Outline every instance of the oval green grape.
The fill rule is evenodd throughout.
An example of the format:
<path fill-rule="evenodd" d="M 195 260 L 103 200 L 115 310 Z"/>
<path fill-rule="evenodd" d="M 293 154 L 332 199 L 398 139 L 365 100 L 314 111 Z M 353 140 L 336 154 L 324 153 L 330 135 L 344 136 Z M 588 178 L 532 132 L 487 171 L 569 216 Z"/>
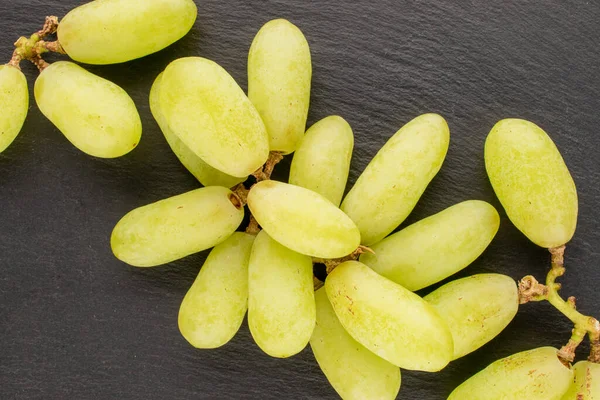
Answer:
<path fill-rule="evenodd" d="M 424 297 L 424 300 L 433 306 L 444 320 L 452 333 L 454 345 L 454 351 L 453 360 L 459 358 L 476 350 L 494 338 L 512 321 L 518 310 L 519 302 L 518 288 L 514 280 L 508 276 L 497 274 L 480 274 L 450 282 Z"/>
<path fill-rule="evenodd" d="M 452 206 L 434 215 L 417 222 L 386 238 L 371 247 L 375 254 L 365 253 L 359 259 L 378 273 L 412 291 L 418 290 L 445 279 L 469 265 L 485 250 L 498 231 L 500 219 L 494 207 L 484 201 L 470 200 Z"/>
<path fill-rule="evenodd" d="M 28 112 L 29 102 L 29 95 L 26 77 L 19 69 L 10 65 L 0 65 L 0 111 L 0 150 L 0 154 L 13 142 L 21 130 Z"/>
<path fill-rule="evenodd" d="M 303 34 L 295 25 L 284 19 L 277 19 L 266 23 L 259 31 L 253 41 L 248 55 L 248 96 L 260 114 L 266 126 L 269 136 L 270 150 L 287 154 L 296 150 L 304 134 L 309 106 L 312 71 L 311 57 L 309 46 Z"/>
<path fill-rule="evenodd" d="M 316 324 L 310 340 L 311 349 L 321 369 L 330 383 L 343 400 L 375 400 L 396 399 L 401 383 L 401 376 L 400 369 L 387 361 L 374 354 L 352 338 L 341 325 L 327 297 L 325 287 L 315 291 L 316 313 Z"/>
<path fill-rule="evenodd" d="M 260 182 L 251 188 L 247 199 L 249 208 L 256 220 L 269 235 L 283 245 L 299 253 L 320 258 L 336 258 L 345 256 L 353 252 L 360 245 L 360 234 L 357 228 L 349 217 L 333 204 L 322 196 L 310 190 L 297 186 L 269 180 Z"/>
<path fill-rule="evenodd" d="M 71 10 L 60 22 L 57 33 L 60 43 L 68 55 L 76 61 L 91 64 L 111 64 L 124 62 L 145 56 L 163 49 L 181 38 L 192 28 L 197 16 L 197 8 L 193 0 L 95 0 Z"/>
<path fill-rule="evenodd" d="M 563 159 L 553 141 L 540 127 L 529 121 L 517 119 L 506 119 L 500 121 L 493 127 L 486 140 L 485 147 L 485 164 L 489 178 L 494 190 L 512 223 L 533 242 L 542 247 L 549 248 L 558 247 L 568 242 L 574 234 L 577 222 L 578 208 L 578 199 L 575 184 Z"/>
<path fill-rule="evenodd" d="M 341 116 L 329 116 L 316 123 L 308 129 L 293 157 L 290 169 L 289 183 L 298 186 L 304 187 L 322 195 L 335 205 L 339 206 L 345 190 L 348 177 L 354 142 L 353 132 L 350 126 Z"/>
<path fill-rule="evenodd" d="M 249 288 L 248 321 L 250 331 L 255 341 L 264 352 L 272 357 L 285 358 L 299 353 L 308 343 L 314 328 L 316 317 L 312 271 L 312 261 L 310 257 L 295 252 L 276 242 L 263 229 L 256 238 L 250 256 L 248 282 Z"/>
<path fill-rule="evenodd" d="M 440 169 L 446 155 L 449 144 L 449 129 L 445 120 L 438 114 L 424 114 L 409 122 L 393 135 L 379 151 L 368 165 L 342 203 L 341 208 L 356 224 L 360 230 L 363 244 L 369 246 L 380 241 L 402 223 L 413 209 L 430 182 Z"/>
<path fill-rule="evenodd" d="M 573 372 L 559 361 L 556 349 L 551 347 L 544 347 L 518 353 L 503 359 L 496 361 L 457 387 L 449 396 L 447 400 L 463 400 L 467 399 L 488 400 L 509 400 L 516 399 L 539 400 L 560 400 L 569 387 L 573 377 Z"/>
<path fill-rule="evenodd" d="M 188 171 L 204 186 L 221 186 L 230 188 L 246 180 L 246 178 L 239 178 L 228 175 L 212 167 L 206 163 L 183 143 L 172 131 L 167 123 L 161 110 L 159 101 L 163 72 L 155 80 L 152 86 L 149 97 L 150 109 L 171 149 Z"/>
<path fill-rule="evenodd" d="M 78 149 L 92 156 L 104 158 L 120 157 L 134 149 L 140 141 L 142 130 L 140 117 L 133 101 L 125 91 L 115 84 L 91 73 L 71 62 L 60 61 L 52 64 L 43 71 L 36 80 L 34 90 L 36 101 L 40 110 L 65 136 Z"/>
<path fill-rule="evenodd" d="M 268 137 L 265 126 L 260 116 L 243 91 L 226 71 L 213 61 L 198 57 L 188 57 L 174 61 L 166 68 L 161 82 L 160 107 L 167 123 L 175 135 L 192 151 L 211 166 L 231 176 L 244 177 L 258 170 L 267 160 L 269 153 Z"/>
<path fill-rule="evenodd" d="M 600 364 L 598 364 L 586 361 L 580 361 L 573 366 L 574 376 L 574 381 L 567 392 L 561 400 L 600 400 Z"/>
<path fill-rule="evenodd" d="M 437 313 L 434 308 L 417 295 L 378 274 L 362 263 L 355 261 L 348 261 L 337 266 L 327 277 L 325 284 L 326 292 L 336 314 L 344 328 L 353 338 L 375 354 L 395 365 L 405 369 L 434 372 L 443 369 L 451 360 L 453 353 L 453 344 L 451 332 L 444 321 Z"/>
<path fill-rule="evenodd" d="M 208 256 L 196 279 L 185 296 L 179 310 L 178 321 L 179 330 L 186 340 L 196 348 L 210 349 L 222 346 L 231 340 L 240 328 L 247 310 L 248 302 L 248 267 L 254 236 L 240 232 L 234 232 L 228 239 L 214 247 Z"/>
<path fill-rule="evenodd" d="M 244 214 L 244 209 L 229 189 L 222 187 L 212 186 L 195 190 L 159 201 L 136 209 L 125 215 L 116 225 L 111 236 L 112 251 L 117 258 L 133 266 L 142 267 L 158 266 L 210 248 L 222 242 L 233 234 L 242 221 Z"/>

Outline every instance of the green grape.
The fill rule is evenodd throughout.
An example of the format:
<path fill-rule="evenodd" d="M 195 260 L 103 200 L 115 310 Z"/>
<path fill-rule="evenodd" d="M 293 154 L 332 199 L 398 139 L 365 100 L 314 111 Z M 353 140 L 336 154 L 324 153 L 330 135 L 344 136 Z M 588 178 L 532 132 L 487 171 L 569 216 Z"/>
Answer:
<path fill-rule="evenodd" d="M 111 64 L 124 62 L 145 56 L 163 49 L 181 38 L 192 28 L 197 16 L 197 8 L 193 0 L 95 0 L 71 10 L 61 21 L 57 33 L 60 43 L 68 55 L 76 61 L 91 64 Z"/>
<path fill-rule="evenodd" d="M 184 298 L 179 311 L 178 323 L 180 332 L 190 344 L 197 348 L 216 348 L 222 346 L 231 340 L 238 330 L 242 323 L 248 306 L 248 269 L 250 254 L 255 236 L 240 232 L 236 232 L 227 239 L 213 248 L 208 256 L 196 279 Z"/>
<path fill-rule="evenodd" d="M 576 228 L 578 209 L 577 191 L 573 180 L 564 161 L 552 140 L 540 127 L 528 121 L 517 119 L 506 119 L 498 122 L 492 129 L 486 140 L 485 147 L 485 159 L 486 169 L 493 188 L 508 216 L 515 226 L 537 245 L 547 248 L 558 247 L 568 242 L 572 237 Z"/>
<path fill-rule="evenodd" d="M 512 320 L 518 311 L 519 301 L 518 289 L 514 280 L 508 276 L 497 274 L 480 274 L 450 282 L 424 297 L 424 300 L 433 306 L 449 327 L 453 337 L 454 347 L 454 354 L 453 359 L 459 358 L 476 350 L 498 335 Z"/>
<path fill-rule="evenodd" d="M 137 267 L 149 267 L 164 264 L 212 247 L 222 242 L 233 234 L 242 221 L 245 210 L 230 190 L 223 187 L 212 186 L 195 190 L 159 201 L 136 209 L 125 215 L 116 225 L 111 235 L 111 245 L 114 255 L 120 260 Z"/>
<path fill-rule="evenodd" d="M 285 358 L 298 353 L 305 348 L 311 336 L 315 323 L 316 316 L 312 272 L 312 261 L 310 257 L 295 252 L 274 241 L 265 231 L 261 231 L 256 238 L 251 252 L 249 266 L 249 283 L 248 324 L 254 340 L 263 351 L 272 357 Z"/>
<path fill-rule="evenodd" d="M 573 372 L 562 364 L 557 356 L 557 349 L 550 347 L 543 347 L 532 350 L 521 352 L 495 362 L 476 374 L 456 388 L 449 396 L 447 400 L 463 400 L 467 399 L 488 400 L 514 400 L 518 399 L 535 400 L 559 400 L 568 389 L 573 377 Z"/>
<path fill-rule="evenodd" d="M 471 200 L 457 204 L 407 227 L 371 247 L 375 254 L 363 254 L 359 260 L 380 274 L 410 290 L 415 291 L 440 281 L 468 266 L 485 250 L 499 229 L 499 216 L 494 207 L 483 201 Z"/>
<path fill-rule="evenodd" d="M 0 153 L 4 151 L 14 140 L 20 131 L 26 118 L 29 105 L 29 96 L 28 92 L 27 81 L 23 73 L 17 68 L 10 65 L 0 65 Z"/>
<path fill-rule="evenodd" d="M 450 361 L 453 354 L 452 335 L 443 319 L 437 313 L 434 308 L 417 295 L 378 274 L 362 263 L 355 261 L 348 261 L 337 266 L 328 276 L 325 282 L 326 292 L 335 312 L 344 328 L 353 338 L 375 354 L 395 365 L 405 369 L 432 372 L 442 370 Z"/>
<path fill-rule="evenodd" d="M 315 291 L 316 311 L 317 309 L 316 324 L 310 342 L 313 353 L 321 369 L 333 387 L 343 400 L 374 400 L 395 399 L 400 389 L 401 379 L 400 369 L 374 354 L 352 338 L 345 330 L 339 321 L 327 297 L 325 287 Z"/>
<path fill-rule="evenodd" d="M 161 83 L 163 72 L 155 80 L 151 89 L 149 99 L 151 111 L 172 150 L 182 163 L 196 178 L 203 186 L 217 186 L 232 187 L 241 182 L 245 181 L 247 178 L 239 178 L 230 176 L 212 167 L 206 163 L 186 146 L 172 131 L 166 122 L 161 110 L 159 102 Z"/>
<path fill-rule="evenodd" d="M 299 147 L 294 154 L 290 170 L 289 183 L 309 189 L 320 194 L 339 207 L 345 188 L 349 172 L 354 142 L 353 132 L 349 124 L 342 118 L 338 116 L 330 116 L 321 120 L 308 129 Z"/>
<path fill-rule="evenodd" d="M 267 160 L 269 154 L 268 135 L 260 116 L 243 91 L 226 71 L 213 61 L 197 57 L 189 57 L 173 61 L 165 70 L 161 81 L 160 108 L 169 127 L 189 149 L 211 166 L 231 176 L 244 177 L 258 170 Z"/>
<path fill-rule="evenodd" d="M 342 203 L 341 208 L 357 225 L 360 230 L 363 244 L 369 246 L 378 242 L 400 225 L 413 209 L 429 183 L 441 168 L 449 145 L 449 129 L 445 120 L 437 114 L 424 114 L 410 121 L 390 138 L 368 165 Z"/>
<path fill-rule="evenodd" d="M 89 72 L 74 63 L 62 61 L 51 64 L 36 79 L 34 91 L 36 101 L 40 110 L 65 136 L 75 147 L 88 154 L 96 157 L 111 158 L 122 156 L 136 147 L 141 137 L 142 127 L 140 117 L 133 101 L 123 89 L 111 82 Z"/>
<path fill-rule="evenodd" d="M 252 43 L 248 58 L 248 96 L 260 114 L 266 126 L 269 137 L 271 151 L 278 151 L 287 154 L 296 150 L 304 134 L 309 106 L 312 70 L 309 46 L 303 34 L 295 25 L 284 19 L 277 19 L 266 23 L 257 34 Z"/>
<path fill-rule="evenodd" d="M 299 253 L 321 258 L 336 258 L 345 256 L 353 252 L 360 245 L 360 233 L 350 218 L 333 204 L 322 196 L 310 190 L 297 186 L 269 180 L 260 182 L 251 188 L 247 199 L 250 210 L 257 221 L 270 236 L 285 246 Z"/>
<path fill-rule="evenodd" d="M 574 375 L 574 381 L 565 395 L 561 400 L 600 400 L 600 364 L 598 364 L 586 361 L 577 362 L 573 367 Z"/>

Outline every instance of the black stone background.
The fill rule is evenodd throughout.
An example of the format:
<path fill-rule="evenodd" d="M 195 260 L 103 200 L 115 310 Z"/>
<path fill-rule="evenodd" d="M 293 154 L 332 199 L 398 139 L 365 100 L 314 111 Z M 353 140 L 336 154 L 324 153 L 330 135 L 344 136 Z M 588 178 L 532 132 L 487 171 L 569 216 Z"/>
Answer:
<path fill-rule="evenodd" d="M 543 279 L 550 260 L 545 250 L 536 247 L 510 224 L 494 195 L 484 170 L 483 145 L 491 126 L 502 117 L 522 117 L 539 123 L 557 143 L 578 187 L 580 211 L 577 233 L 567 249 L 563 295 L 578 295 L 580 310 L 600 316 L 600 244 L 598 200 L 600 193 L 600 145 L 599 2 L 576 0 L 446 1 L 340 0 L 302 1 L 278 0 L 198 1 L 199 17 L 191 32 L 183 40 L 154 55 L 121 65 L 89 66 L 89 70 L 122 86 L 134 99 L 144 123 L 142 143 L 128 156 L 112 160 L 94 159 L 77 150 L 41 115 L 32 98 L 28 119 L 18 139 L 0 157 L 0 399 L 333 399 L 337 397 L 320 371 L 309 348 L 291 359 L 281 360 L 266 357 L 252 341 L 246 323 L 235 338 L 220 350 L 196 351 L 180 336 L 176 323 L 179 304 L 201 266 L 206 252 L 155 269 L 136 269 L 117 261 L 110 252 L 109 236 L 117 220 L 133 208 L 199 187 L 171 152 L 150 113 L 147 98 L 154 77 L 177 57 L 196 55 L 216 60 L 245 88 L 247 50 L 260 25 L 276 17 L 288 18 L 302 29 L 311 45 L 314 73 L 309 125 L 330 114 L 341 114 L 354 128 L 356 142 L 348 188 L 381 146 L 403 124 L 423 112 L 437 112 L 445 116 L 451 129 L 451 143 L 446 162 L 405 224 L 411 223 L 466 199 L 481 199 L 493 203 L 502 214 L 501 230 L 487 251 L 459 276 L 491 271 L 507 274 L 516 279 L 531 273 Z M 463 380 L 498 358 L 543 345 L 559 346 L 567 342 L 571 327 L 552 307 L 542 303 L 524 305 L 511 325 L 491 343 L 436 374 L 403 371 L 400 399 L 443 399 Z M 61 16 L 81 2 L 73 0 L 0 0 L 0 53 L 7 63 L 17 37 L 38 30 L 47 14 Z M 37 72 L 31 64 L 22 64 L 32 89 Z M 286 180 L 290 159 L 277 169 L 276 178 Z M 578 354 L 585 358 L 587 345 Z"/>

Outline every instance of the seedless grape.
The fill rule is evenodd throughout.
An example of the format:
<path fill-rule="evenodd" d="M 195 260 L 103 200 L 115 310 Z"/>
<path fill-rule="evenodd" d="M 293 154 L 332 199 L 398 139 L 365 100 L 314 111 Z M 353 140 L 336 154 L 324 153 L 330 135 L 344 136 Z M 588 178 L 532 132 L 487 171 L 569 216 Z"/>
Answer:
<path fill-rule="evenodd" d="M 457 204 L 407 227 L 372 246 L 373 253 L 365 253 L 359 259 L 380 274 L 410 290 L 415 291 L 440 281 L 466 267 L 482 254 L 493 238 L 498 230 L 500 221 L 499 216 L 494 207 L 483 201 L 471 200 Z"/>
<path fill-rule="evenodd" d="M 222 346 L 231 340 L 240 327 L 247 309 L 248 299 L 248 267 L 251 248 L 255 236 L 240 232 L 236 232 L 225 241 L 218 245 L 211 251 L 192 286 L 186 294 L 179 311 L 178 324 L 181 333 L 189 343 L 198 348 L 214 348 Z"/>
<path fill-rule="evenodd" d="M 445 157 L 449 143 L 449 128 L 444 119 L 436 114 L 424 114 L 410 121 L 390 138 L 368 165 L 342 203 L 341 209 L 352 218 L 359 228 L 363 245 L 374 245 L 395 229 L 410 213 L 430 182 L 440 169 Z"/>
<path fill-rule="evenodd" d="M 29 104 L 29 98 L 27 81 L 23 73 L 18 69 L 10 65 L 0 65 L 0 153 L 4 151 L 14 140 L 19 133 L 22 127 L 27 115 Z"/>
<path fill-rule="evenodd" d="M 558 247 L 569 241 L 573 235 L 576 227 L 578 211 L 578 200 L 575 184 L 561 155 L 550 137 L 539 127 L 531 122 L 518 119 L 506 119 L 497 123 L 492 129 L 486 140 L 485 147 L 485 159 L 486 169 L 495 192 L 506 211 L 508 216 L 518 229 L 537 245 L 548 248 Z"/>
<path fill-rule="evenodd" d="M 600 400 L 600 364 L 598 364 L 586 361 L 580 361 L 573 366 L 574 376 L 575 374 L 574 381 L 565 395 L 561 400 Z"/>
<path fill-rule="evenodd" d="M 309 189 L 320 194 L 337 206 L 339 206 L 346 187 L 354 142 L 353 132 L 349 124 L 342 118 L 338 116 L 330 116 L 319 121 L 309 128 L 294 155 L 290 169 L 289 183 Z"/>
<path fill-rule="evenodd" d="M 230 190 L 223 187 L 212 186 L 195 190 L 150 204 L 136 209 L 125 215 L 116 225 L 111 235 L 111 245 L 113 252 L 117 258 L 131 265 L 139 267 L 149 267 L 164 264 L 212 247 L 222 242 L 233 234 L 242 221 L 244 213 L 243 208 Z"/>
<path fill-rule="evenodd" d="M 57 32 L 60 43 L 70 57 L 76 61 L 91 64 L 110 64 L 128 61 L 156 52 L 168 46 L 182 37 L 192 28 L 197 15 L 197 8 L 193 0 L 95 0 L 71 10 L 61 21 Z"/>
<path fill-rule="evenodd" d="M 352 337 L 371 351 L 391 363 L 405 369 L 427 371 L 439 371 L 449 363 L 453 354 L 453 344 L 451 332 L 446 324 L 433 307 L 415 294 L 378 274 L 362 263 L 354 261 L 349 261 L 341 264 L 330 273 L 324 283 L 328 297 L 341 323 Z"/>
<path fill-rule="evenodd" d="M 238 178 L 230 176 L 212 167 L 206 163 L 197 155 L 193 152 L 174 134 L 168 125 L 160 108 L 159 98 L 163 73 L 161 73 L 155 80 L 150 92 L 149 100 L 151 111 L 172 150 L 186 168 L 205 186 L 217 186 L 232 187 L 243 181 L 247 178 Z"/>
<path fill-rule="evenodd" d="M 91 73 L 71 62 L 61 61 L 52 64 L 43 71 L 36 80 L 34 90 L 36 101 L 41 112 L 56 126 L 75 147 L 90 155 L 105 158 L 119 157 L 133 150 L 140 141 L 142 129 L 141 121 L 134 102 L 124 90 L 115 84 Z"/>
<path fill-rule="evenodd" d="M 263 229 L 256 238 L 250 255 L 249 274 L 249 301 L 248 322 L 253 339 L 264 352 L 274 357 L 284 358 L 296 354 L 306 347 L 313 331 L 316 316 L 312 272 L 312 261 L 310 257 L 295 252 L 276 242 Z"/>
<path fill-rule="evenodd" d="M 395 399 L 400 389 L 401 379 L 400 369 L 374 354 L 352 338 L 341 325 L 328 299 L 324 287 L 315 292 L 316 310 L 316 324 L 310 342 L 313 353 L 320 367 L 335 390 L 345 400 L 374 400 Z"/>
<path fill-rule="evenodd" d="M 333 204 L 322 196 L 310 190 L 297 186 L 269 180 L 260 182 L 252 187 L 248 195 L 248 205 L 252 213 L 260 225 L 273 238 L 284 245 L 300 253 L 315 257 L 330 258 L 343 257 L 353 252 L 360 243 L 360 234 L 357 228 L 349 217 Z"/>
<path fill-rule="evenodd" d="M 257 34 L 252 43 L 248 58 L 248 95 L 260 114 L 266 126 L 268 132 L 271 151 L 279 151 L 287 154 L 296 150 L 305 132 L 306 122 L 309 105 L 312 71 L 310 50 L 307 42 L 302 32 L 294 25 L 285 19 L 277 19 L 266 23 Z"/>

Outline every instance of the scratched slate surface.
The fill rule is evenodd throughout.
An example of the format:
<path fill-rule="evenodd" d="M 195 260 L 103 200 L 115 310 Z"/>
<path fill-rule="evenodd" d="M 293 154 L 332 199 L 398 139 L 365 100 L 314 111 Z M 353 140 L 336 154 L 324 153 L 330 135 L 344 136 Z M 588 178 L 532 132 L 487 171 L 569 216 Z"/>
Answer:
<path fill-rule="evenodd" d="M 577 233 L 567 250 L 568 273 L 562 281 L 564 295 L 576 294 L 583 312 L 600 314 L 600 232 L 598 225 L 600 126 L 600 53 L 600 4 L 593 1 L 396 1 L 392 0 L 242 1 L 198 1 L 200 17 L 187 37 L 160 53 L 127 64 L 88 68 L 93 72 L 119 84 L 133 97 L 143 119 L 144 133 L 140 145 L 127 156 L 113 160 L 92 159 L 74 148 L 41 114 L 32 100 L 29 116 L 19 138 L 0 158 L 0 399 L 336 399 L 336 395 L 320 371 L 308 348 L 292 359 L 276 360 L 262 354 L 252 341 L 246 323 L 232 342 L 219 350 L 196 351 L 181 338 L 176 325 L 179 304 L 205 258 L 206 252 L 156 269 L 136 269 L 121 263 L 110 254 L 109 234 L 120 217 L 134 208 L 199 186 L 171 153 L 149 111 L 147 97 L 153 79 L 172 59 L 193 54 L 211 58 L 225 67 L 246 88 L 246 54 L 255 33 L 265 21 L 278 17 L 288 18 L 303 30 L 311 46 L 314 70 L 310 125 L 326 115 L 340 114 L 350 122 L 357 137 L 349 186 L 384 142 L 403 124 L 422 112 L 438 112 L 446 117 L 451 129 L 451 145 L 445 164 L 406 223 L 414 222 L 465 199 L 483 199 L 497 206 L 502 215 L 501 230 L 488 250 L 459 276 L 491 270 L 518 278 L 530 273 L 542 278 L 548 265 L 549 255 L 526 240 L 508 221 L 492 191 L 484 171 L 483 146 L 487 131 L 502 117 L 523 117 L 539 123 L 557 143 L 578 186 L 581 209 Z M 443 399 L 462 381 L 496 359 L 537 346 L 564 344 L 570 335 L 570 325 L 547 304 L 524 305 L 513 323 L 494 341 L 436 374 L 403 372 L 401 399 Z M 8 62 L 16 37 L 38 30 L 46 14 L 62 15 L 81 2 L 73 0 L 1 0 L 0 5 L 0 55 Z M 22 65 L 32 89 L 37 71 L 30 65 Z M 290 160 L 279 167 L 275 177 L 285 180 Z M 587 345 L 579 354 L 586 357 Z"/>

